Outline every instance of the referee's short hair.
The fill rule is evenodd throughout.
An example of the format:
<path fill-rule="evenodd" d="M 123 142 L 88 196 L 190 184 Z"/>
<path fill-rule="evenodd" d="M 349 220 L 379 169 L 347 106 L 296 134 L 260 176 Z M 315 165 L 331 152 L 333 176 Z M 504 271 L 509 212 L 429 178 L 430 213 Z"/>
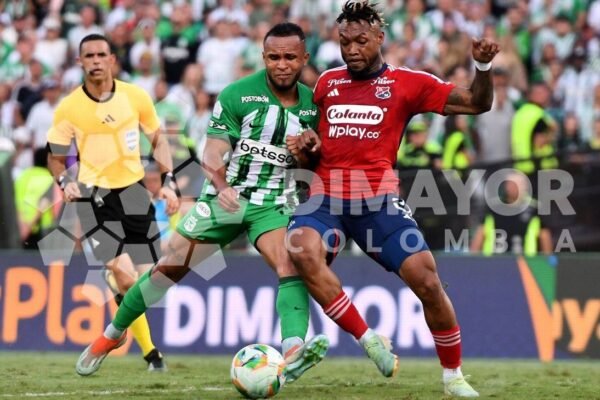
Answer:
<path fill-rule="evenodd" d="M 94 33 L 92 34 L 87 35 L 80 41 L 79 46 L 79 53 L 81 54 L 82 47 L 84 43 L 91 41 L 103 41 L 107 43 L 111 54 L 114 52 L 113 47 L 111 43 L 105 36 L 101 34 Z"/>

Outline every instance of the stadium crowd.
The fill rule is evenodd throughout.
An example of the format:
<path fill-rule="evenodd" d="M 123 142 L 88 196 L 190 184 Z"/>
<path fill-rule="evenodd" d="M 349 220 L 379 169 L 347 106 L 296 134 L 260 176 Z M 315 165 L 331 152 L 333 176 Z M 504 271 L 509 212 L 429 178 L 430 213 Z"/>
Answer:
<path fill-rule="evenodd" d="M 82 72 L 76 61 L 80 39 L 89 33 L 103 33 L 111 40 L 117 59 L 114 76 L 144 88 L 151 96 L 171 142 L 176 168 L 201 155 L 215 97 L 228 84 L 263 67 L 262 38 L 273 24 L 287 20 L 297 22 L 307 34 L 306 44 L 311 57 L 301 80 L 312 88 L 323 70 L 342 65 L 335 21 L 343 2 L 336 0 L 202 0 L 150 1 L 118 0 L 76 1 L 6 0 L 0 14 L 0 149 L 12 153 L 12 175 L 22 241 L 55 225 L 60 208 L 43 206 L 47 193 L 57 190 L 49 173 L 44 173 L 44 150 L 53 112 L 61 98 L 82 83 Z M 488 37 L 500 43 L 502 50 L 494 60 L 495 99 L 491 111 L 478 117 L 419 115 L 411 120 L 398 155 L 398 165 L 404 178 L 422 168 L 437 170 L 513 166 L 530 176 L 540 169 L 555 168 L 566 163 L 590 164 L 600 149 L 600 0 L 383 0 L 379 2 L 387 23 L 384 57 L 389 64 L 423 70 L 462 86 L 468 86 L 474 72 L 470 54 L 471 37 Z M 199 193 L 202 176 L 191 171 L 183 185 L 189 198 Z M 32 176 L 48 178 L 36 191 L 25 190 Z M 149 189 L 157 172 L 150 167 L 147 176 Z M 468 220 L 464 224 L 475 229 L 478 221 Z"/>

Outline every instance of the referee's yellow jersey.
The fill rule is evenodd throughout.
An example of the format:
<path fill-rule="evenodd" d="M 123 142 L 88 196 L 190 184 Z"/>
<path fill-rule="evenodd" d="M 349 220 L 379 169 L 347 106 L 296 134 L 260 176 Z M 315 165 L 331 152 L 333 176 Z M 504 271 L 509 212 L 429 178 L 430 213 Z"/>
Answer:
<path fill-rule="evenodd" d="M 68 147 L 74 138 L 79 156 L 79 166 L 78 181 L 104 188 L 120 188 L 131 185 L 144 177 L 144 170 L 140 156 L 140 129 L 147 133 L 153 133 L 159 129 L 160 123 L 151 98 L 142 88 L 115 79 L 111 96 L 102 101 L 94 98 L 81 85 L 61 101 L 54 114 L 53 125 L 48 133 L 48 143 Z"/>

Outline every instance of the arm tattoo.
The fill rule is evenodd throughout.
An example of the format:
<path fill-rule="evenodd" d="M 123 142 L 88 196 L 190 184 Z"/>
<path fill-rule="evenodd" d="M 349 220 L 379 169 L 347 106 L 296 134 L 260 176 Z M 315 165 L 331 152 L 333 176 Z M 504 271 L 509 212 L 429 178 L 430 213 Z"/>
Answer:
<path fill-rule="evenodd" d="M 483 111 L 487 111 L 491 108 L 493 100 L 493 85 L 491 71 L 480 71 L 476 69 L 475 77 L 471 85 L 470 90 L 472 94 L 471 102 L 473 106 Z"/>

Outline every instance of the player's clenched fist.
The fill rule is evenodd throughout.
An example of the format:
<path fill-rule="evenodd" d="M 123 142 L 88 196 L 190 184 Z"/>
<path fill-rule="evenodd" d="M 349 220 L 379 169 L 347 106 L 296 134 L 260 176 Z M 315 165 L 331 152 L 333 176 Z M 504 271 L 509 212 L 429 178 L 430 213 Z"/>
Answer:
<path fill-rule="evenodd" d="M 218 197 L 218 201 L 221 208 L 228 212 L 232 213 L 237 212 L 240 208 L 240 204 L 238 200 L 239 196 L 236 190 L 231 187 L 227 187 L 219 192 Z"/>
<path fill-rule="evenodd" d="M 313 129 L 309 129 L 296 136 L 290 136 L 286 137 L 286 144 L 290 153 L 295 156 L 298 156 L 300 152 L 304 151 L 312 153 L 317 153 L 321 146 L 321 141 L 317 133 Z"/>
<path fill-rule="evenodd" d="M 496 43 L 488 39 L 481 39 L 473 38 L 472 45 L 472 55 L 474 60 L 478 62 L 485 63 L 491 62 L 495 56 L 500 50 L 500 46 Z"/>

